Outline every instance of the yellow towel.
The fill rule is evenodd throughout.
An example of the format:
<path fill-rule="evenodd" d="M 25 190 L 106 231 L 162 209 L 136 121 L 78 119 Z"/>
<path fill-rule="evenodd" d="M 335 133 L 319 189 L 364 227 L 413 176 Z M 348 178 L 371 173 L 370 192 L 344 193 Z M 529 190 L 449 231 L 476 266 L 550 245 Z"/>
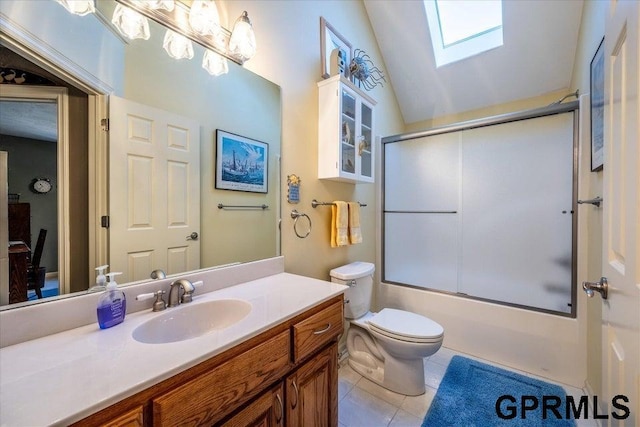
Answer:
<path fill-rule="evenodd" d="M 350 244 L 362 243 L 362 235 L 360 225 L 360 207 L 359 202 L 348 202 L 349 220 L 349 226 L 348 224 Z"/>
<path fill-rule="evenodd" d="M 347 203 L 342 201 L 335 201 L 332 205 L 331 235 L 331 247 L 345 246 L 349 244 L 348 231 L 348 219 L 349 219 Z"/>

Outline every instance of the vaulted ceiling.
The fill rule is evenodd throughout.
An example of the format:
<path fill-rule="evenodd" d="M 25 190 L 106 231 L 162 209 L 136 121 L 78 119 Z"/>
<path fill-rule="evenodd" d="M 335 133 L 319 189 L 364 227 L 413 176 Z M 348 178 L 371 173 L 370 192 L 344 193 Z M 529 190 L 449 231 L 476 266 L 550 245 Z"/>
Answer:
<path fill-rule="evenodd" d="M 422 0 L 394 1 L 363 0 L 388 72 L 387 78 L 393 86 L 404 120 L 407 124 L 537 96 L 557 90 L 570 88 L 583 5 L 581 0 L 503 0 L 503 46 L 464 60 L 436 68 L 426 15 Z"/>
<path fill-rule="evenodd" d="M 387 80 L 392 84 L 404 120 L 407 124 L 532 97 L 563 89 L 568 89 L 571 81 L 583 4 L 582 0 L 503 0 L 503 46 L 464 60 L 436 68 L 423 1 L 417 0 L 391 1 L 363 0 L 388 72 Z M 39 104 L 5 107 L 0 122 L 0 131 L 7 134 L 55 141 L 55 135 L 35 135 L 43 129 L 27 127 L 32 134 L 25 134 L 20 121 L 27 116 L 48 114 L 55 120 L 49 105 Z M 18 111 L 21 107 L 29 108 L 28 112 Z M 49 123 L 47 129 L 53 128 Z"/>

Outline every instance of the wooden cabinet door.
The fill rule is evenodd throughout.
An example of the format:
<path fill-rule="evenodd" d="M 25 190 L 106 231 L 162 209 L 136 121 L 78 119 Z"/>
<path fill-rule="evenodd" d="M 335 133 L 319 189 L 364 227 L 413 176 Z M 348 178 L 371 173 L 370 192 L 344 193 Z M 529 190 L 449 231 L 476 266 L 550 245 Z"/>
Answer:
<path fill-rule="evenodd" d="M 337 344 L 334 343 L 304 364 L 296 371 L 288 376 L 286 382 L 286 426 L 297 427 L 301 426 L 308 427 L 320 427 L 337 426 L 338 420 L 338 402 L 337 393 L 338 389 L 337 366 Z"/>
<path fill-rule="evenodd" d="M 8 211 L 8 216 L 9 238 L 10 241 L 22 241 L 31 249 L 31 226 L 30 203 L 10 203 L 7 205 Z"/>
<path fill-rule="evenodd" d="M 284 425 L 284 388 L 281 381 L 277 386 L 264 393 L 249 404 L 240 412 L 221 424 L 221 426 L 228 427 L 280 427 Z"/>

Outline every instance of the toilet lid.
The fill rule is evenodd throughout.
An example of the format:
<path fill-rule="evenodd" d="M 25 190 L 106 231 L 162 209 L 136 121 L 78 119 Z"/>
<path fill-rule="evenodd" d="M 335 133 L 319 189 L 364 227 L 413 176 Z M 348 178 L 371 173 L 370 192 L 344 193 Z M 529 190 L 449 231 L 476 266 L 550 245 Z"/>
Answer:
<path fill-rule="evenodd" d="M 428 318 L 411 312 L 389 308 L 385 308 L 368 320 L 370 326 L 387 335 L 395 336 L 413 340 L 427 340 L 442 337 L 444 332 L 442 326 Z"/>

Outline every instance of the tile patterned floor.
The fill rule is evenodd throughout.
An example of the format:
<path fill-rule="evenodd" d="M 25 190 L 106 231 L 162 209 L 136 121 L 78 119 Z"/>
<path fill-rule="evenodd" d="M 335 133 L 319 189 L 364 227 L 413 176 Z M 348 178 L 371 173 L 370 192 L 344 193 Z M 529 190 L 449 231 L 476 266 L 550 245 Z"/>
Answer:
<path fill-rule="evenodd" d="M 475 358 L 443 347 L 434 355 L 425 359 L 425 374 L 426 394 L 419 396 L 406 396 L 389 391 L 366 379 L 356 372 L 347 364 L 346 359 L 340 364 L 339 373 L 339 427 L 420 427 L 450 361 L 454 355 L 458 354 L 471 358 Z M 580 396 L 584 394 L 583 390 L 562 384 L 568 395 Z M 577 420 L 577 427 L 596 427 L 599 425 L 593 420 Z M 516 371 L 524 375 L 533 376 L 527 373 Z M 482 360 L 486 363 L 496 365 L 496 364 Z"/>

